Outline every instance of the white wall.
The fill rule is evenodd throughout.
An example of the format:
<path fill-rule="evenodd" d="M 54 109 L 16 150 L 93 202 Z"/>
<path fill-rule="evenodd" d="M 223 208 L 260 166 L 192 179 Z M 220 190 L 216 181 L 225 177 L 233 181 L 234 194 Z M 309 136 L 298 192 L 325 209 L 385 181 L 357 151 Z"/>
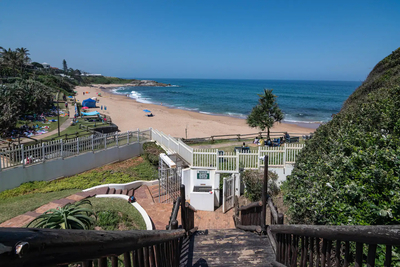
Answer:
<path fill-rule="evenodd" d="M 26 167 L 20 166 L 0 171 L 0 192 L 5 190 L 14 188 L 25 182 L 36 181 L 47 181 L 62 177 L 70 176 L 114 162 L 125 160 L 140 155 L 142 151 L 142 143 L 136 143 L 118 147 L 114 147 L 99 151 L 82 153 L 82 154 L 62 159 L 56 159 L 32 165 L 24 166 Z"/>
<path fill-rule="evenodd" d="M 293 169 L 293 165 L 289 164 L 287 164 L 285 168 L 269 168 L 269 171 L 273 171 L 277 173 L 279 177 L 277 183 L 279 187 L 285 180 L 286 182 L 286 177 L 291 174 Z"/>

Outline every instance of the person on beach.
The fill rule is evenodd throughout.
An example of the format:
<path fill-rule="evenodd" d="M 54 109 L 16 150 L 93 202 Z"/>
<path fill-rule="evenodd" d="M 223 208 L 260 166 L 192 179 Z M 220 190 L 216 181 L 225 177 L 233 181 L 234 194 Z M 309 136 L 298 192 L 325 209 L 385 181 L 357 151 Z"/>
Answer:
<path fill-rule="evenodd" d="M 263 138 L 261 136 L 260 142 L 259 140 L 259 144 L 260 146 L 264 146 L 264 142 L 265 142 Z"/>

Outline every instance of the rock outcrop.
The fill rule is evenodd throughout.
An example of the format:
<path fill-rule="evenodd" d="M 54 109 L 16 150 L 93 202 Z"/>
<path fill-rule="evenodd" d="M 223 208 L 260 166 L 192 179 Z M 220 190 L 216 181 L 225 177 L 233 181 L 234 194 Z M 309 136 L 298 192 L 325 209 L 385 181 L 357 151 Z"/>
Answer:
<path fill-rule="evenodd" d="M 164 87 L 169 86 L 172 84 L 168 84 L 160 83 L 155 81 L 149 80 L 134 80 L 128 84 L 130 85 L 128 86 L 157 86 Z"/>

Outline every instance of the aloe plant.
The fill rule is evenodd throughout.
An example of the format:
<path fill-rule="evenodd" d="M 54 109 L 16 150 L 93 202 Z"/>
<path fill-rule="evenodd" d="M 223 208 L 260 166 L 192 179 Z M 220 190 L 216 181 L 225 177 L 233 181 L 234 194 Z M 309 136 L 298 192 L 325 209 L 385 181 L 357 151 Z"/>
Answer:
<path fill-rule="evenodd" d="M 81 206 L 88 205 L 92 206 L 89 200 L 85 199 L 85 200 L 80 201 L 73 204 L 69 203 L 63 207 L 59 207 L 55 209 L 51 209 L 47 211 L 29 223 L 27 227 L 40 228 L 63 229 L 83 229 L 87 230 L 92 228 L 95 222 L 95 214 L 92 209 Z"/>

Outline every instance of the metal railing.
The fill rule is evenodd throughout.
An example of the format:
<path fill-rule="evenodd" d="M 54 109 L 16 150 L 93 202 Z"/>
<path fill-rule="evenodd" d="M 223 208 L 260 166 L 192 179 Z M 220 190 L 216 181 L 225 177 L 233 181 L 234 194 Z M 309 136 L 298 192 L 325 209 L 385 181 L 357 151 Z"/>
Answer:
<path fill-rule="evenodd" d="M 18 166 L 25 166 L 33 164 L 38 164 L 43 163 L 47 160 L 70 157 L 82 153 L 115 147 L 152 140 L 151 139 L 151 130 L 146 130 L 142 131 L 139 130 L 135 131 L 128 131 L 124 133 L 113 133 L 92 135 L 87 137 L 82 137 L 66 140 L 61 139 L 28 146 L 21 145 L 18 147 L 0 149 L 0 171 L 6 169 Z"/>

